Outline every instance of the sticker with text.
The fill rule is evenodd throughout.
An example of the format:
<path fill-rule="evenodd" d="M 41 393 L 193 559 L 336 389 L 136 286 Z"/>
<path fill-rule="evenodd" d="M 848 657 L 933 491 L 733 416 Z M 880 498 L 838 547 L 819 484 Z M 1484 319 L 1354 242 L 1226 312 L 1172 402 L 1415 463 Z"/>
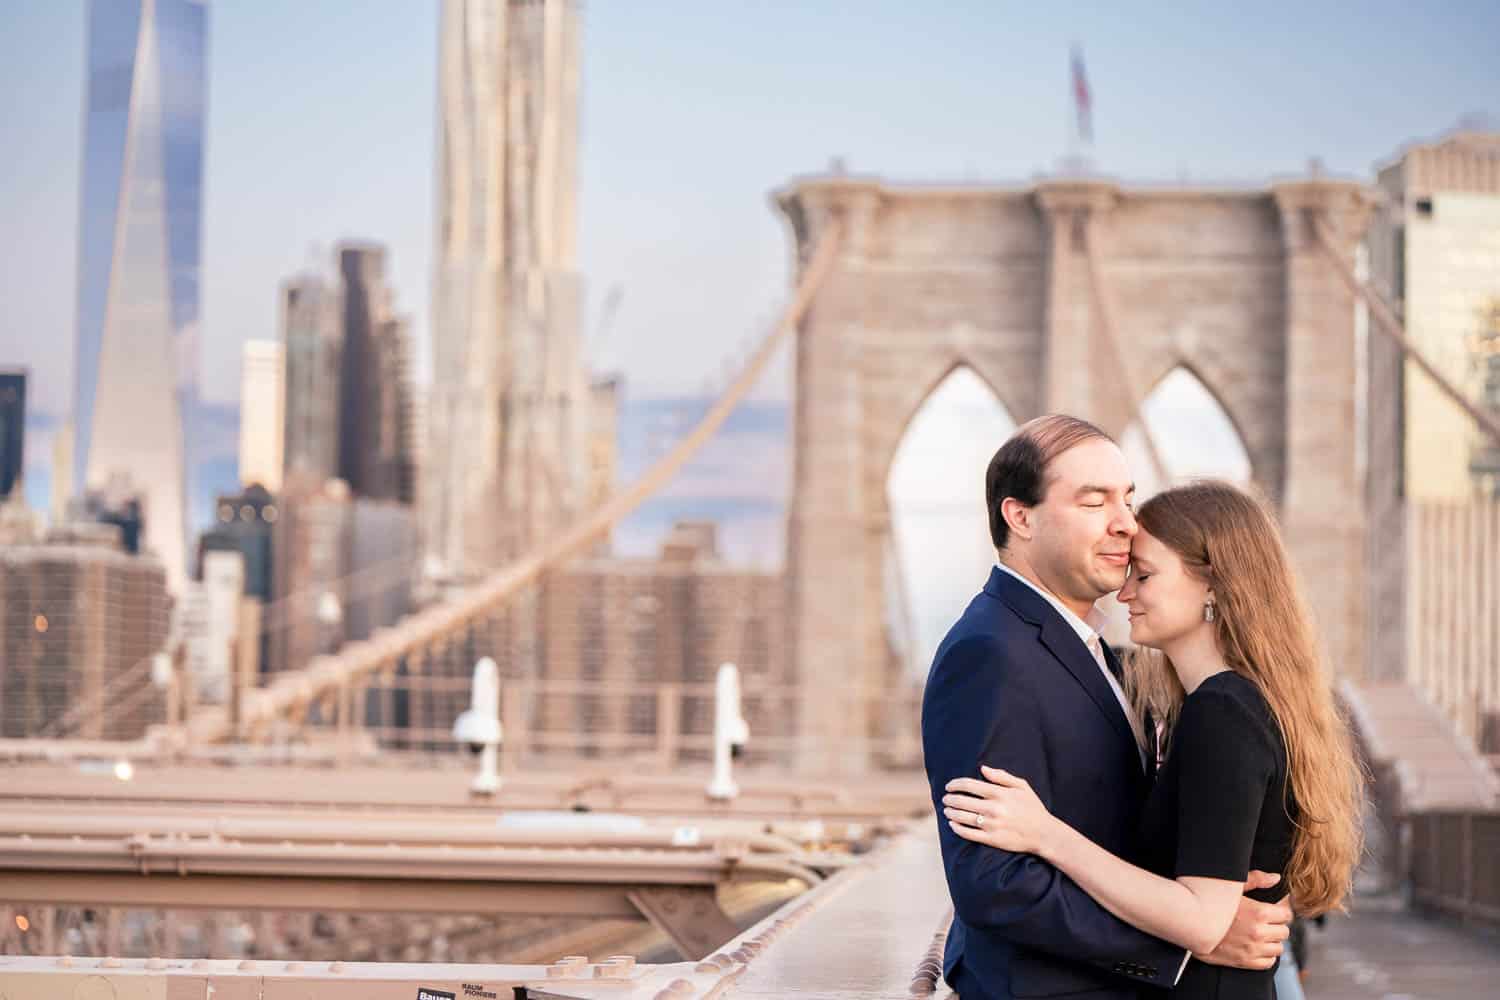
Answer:
<path fill-rule="evenodd" d="M 417 991 L 416 1000 L 457 1000 L 456 995 L 452 993 L 433 989 L 425 987 L 419 987 Z"/>

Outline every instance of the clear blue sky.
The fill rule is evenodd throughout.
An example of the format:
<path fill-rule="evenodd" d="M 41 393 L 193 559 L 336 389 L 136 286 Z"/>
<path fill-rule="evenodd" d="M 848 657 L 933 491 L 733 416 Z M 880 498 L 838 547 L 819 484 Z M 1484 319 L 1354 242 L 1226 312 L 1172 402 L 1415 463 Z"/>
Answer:
<path fill-rule="evenodd" d="M 1093 92 L 1097 163 L 1125 179 L 1255 180 L 1300 170 L 1314 154 L 1332 171 L 1360 175 L 1407 140 L 1441 132 L 1465 113 L 1500 113 L 1500 3 L 1281 3 L 1173 5 L 878 1 L 759 4 L 673 0 L 593 0 L 585 9 L 581 246 L 592 315 L 611 284 L 625 290 L 617 323 L 592 350 L 597 366 L 622 369 L 635 392 L 681 392 L 699 388 L 775 308 L 786 290 L 787 242 L 766 194 L 796 174 L 820 170 L 837 154 L 854 170 L 904 179 L 1024 180 L 1054 164 L 1064 145 L 1069 120 L 1068 43 L 1082 41 Z M 223 0 L 211 3 L 204 261 L 204 393 L 213 400 L 234 399 L 242 339 L 276 337 L 276 288 L 279 280 L 346 236 L 383 240 L 392 248 L 398 295 L 425 352 L 433 187 L 437 3 L 414 0 Z M 54 413 L 67 406 L 71 377 L 85 8 L 81 0 L 8 0 L 0 17 L 0 199 L 0 365 L 25 364 L 35 372 L 37 405 Z"/>

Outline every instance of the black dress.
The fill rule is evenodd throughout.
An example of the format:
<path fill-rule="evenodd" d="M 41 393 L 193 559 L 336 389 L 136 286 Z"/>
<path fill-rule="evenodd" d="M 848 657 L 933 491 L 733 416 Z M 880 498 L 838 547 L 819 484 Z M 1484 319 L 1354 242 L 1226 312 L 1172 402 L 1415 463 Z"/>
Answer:
<path fill-rule="evenodd" d="M 1253 682 L 1230 670 L 1209 677 L 1186 699 L 1170 741 L 1167 758 L 1143 813 L 1140 861 L 1143 867 L 1167 878 L 1194 876 L 1243 881 L 1252 869 L 1283 874 L 1290 857 L 1296 809 L 1286 792 L 1288 767 L 1285 746 L 1267 701 Z M 1275 1000 L 1273 970 L 1255 971 L 1224 968 L 1190 960 L 1175 990 L 1149 990 L 1146 995 L 1181 1000 Z M 1249 894 L 1262 902 L 1275 902 L 1286 893 L 1280 885 Z"/>

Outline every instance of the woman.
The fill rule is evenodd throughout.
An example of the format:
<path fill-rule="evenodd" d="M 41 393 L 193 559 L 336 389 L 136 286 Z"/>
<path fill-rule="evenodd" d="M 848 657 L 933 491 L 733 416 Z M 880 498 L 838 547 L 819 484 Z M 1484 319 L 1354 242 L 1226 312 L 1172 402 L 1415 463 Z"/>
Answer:
<path fill-rule="evenodd" d="M 1310 917 L 1342 906 L 1361 850 L 1362 781 L 1349 730 L 1337 711 L 1318 657 L 1315 636 L 1273 519 L 1262 505 L 1238 488 L 1220 482 L 1200 482 L 1159 493 L 1140 508 L 1129 577 L 1118 598 L 1129 607 L 1132 641 L 1142 648 L 1129 677 L 1136 711 L 1160 719 L 1168 738 L 1165 762 L 1144 811 L 1136 865 L 1104 851 L 1048 812 L 1024 779 L 992 766 L 981 768 L 987 781 L 962 778 L 948 784 L 944 812 L 958 836 L 1007 850 L 1036 854 L 1073 879 L 1105 908 L 1140 929 L 1200 954 L 1209 954 L 1227 933 L 1250 869 L 1283 873 L 1282 886 L 1251 894 L 1269 903 L 1289 889 L 1297 912 Z M 1273 972 L 1233 969 L 1192 961 L 1171 994 L 1172 998 L 1274 998 Z"/>

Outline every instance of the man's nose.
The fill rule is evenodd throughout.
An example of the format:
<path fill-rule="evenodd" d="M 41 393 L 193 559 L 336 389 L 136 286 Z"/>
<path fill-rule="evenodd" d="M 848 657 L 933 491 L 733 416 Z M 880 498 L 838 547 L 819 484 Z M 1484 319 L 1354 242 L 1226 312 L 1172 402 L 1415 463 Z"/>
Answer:
<path fill-rule="evenodd" d="M 1133 511 L 1128 505 L 1122 505 L 1119 509 L 1112 525 L 1112 533 L 1121 534 L 1131 538 L 1137 533 L 1138 527 Z"/>

